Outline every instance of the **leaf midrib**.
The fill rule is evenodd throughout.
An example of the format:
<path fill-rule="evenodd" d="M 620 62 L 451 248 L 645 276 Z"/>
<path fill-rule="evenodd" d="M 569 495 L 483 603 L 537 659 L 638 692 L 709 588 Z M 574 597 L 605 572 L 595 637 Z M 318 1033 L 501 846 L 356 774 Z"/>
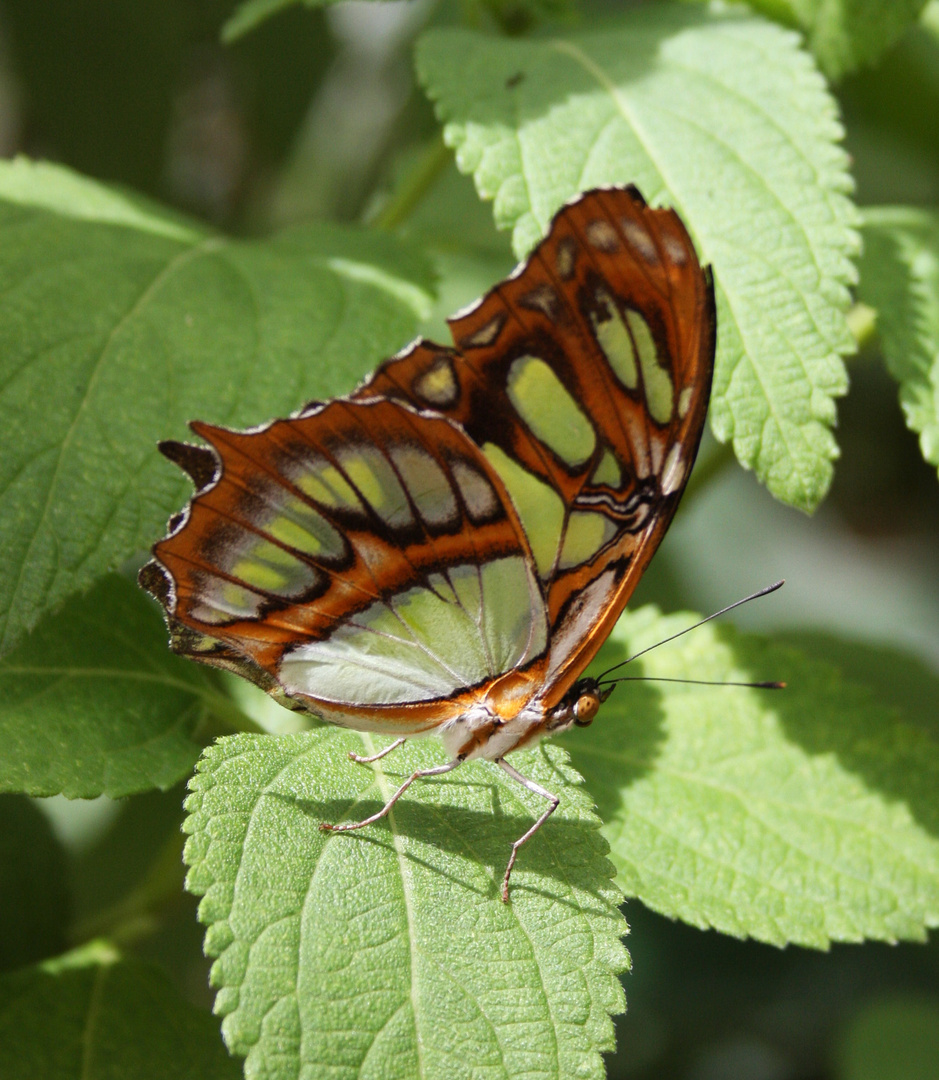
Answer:
<path fill-rule="evenodd" d="M 406 864 L 402 838 L 397 826 L 393 807 L 386 815 L 399 867 L 406 917 L 411 969 L 409 991 L 415 1034 L 415 1044 L 419 1077 L 426 1076 L 422 1035 L 419 1021 L 420 1013 L 419 991 L 417 974 L 418 964 L 416 937 L 416 922 L 412 904 L 412 885 L 410 871 Z M 388 778 L 380 761 L 371 764 L 377 766 L 373 769 L 380 792 L 385 803 L 395 794 L 388 783 Z M 371 734 L 363 732 L 361 737 L 368 756 L 378 752 Z"/>

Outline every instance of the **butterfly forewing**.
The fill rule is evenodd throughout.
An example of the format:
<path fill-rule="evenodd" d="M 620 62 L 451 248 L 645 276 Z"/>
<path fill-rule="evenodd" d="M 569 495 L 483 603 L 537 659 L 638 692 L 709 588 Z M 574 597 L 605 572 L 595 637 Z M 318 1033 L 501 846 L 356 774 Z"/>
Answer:
<path fill-rule="evenodd" d="M 407 404 L 377 399 L 360 402 L 337 401 L 248 434 L 197 423 L 193 429 L 211 444 L 218 458 L 213 469 L 196 449 L 173 443 L 163 450 L 208 480 L 177 529 L 153 549 L 172 585 L 146 583 L 172 610 L 177 650 L 231 668 L 244 656 L 249 677 L 335 720 L 369 727 L 369 710 L 382 707 L 372 726 L 393 727 L 396 709 L 399 730 L 419 730 L 445 721 L 466 690 L 486 684 L 546 653 L 547 625 L 543 599 L 524 532 L 502 482 L 486 458 L 456 425 L 438 416 L 416 414 Z"/>
<path fill-rule="evenodd" d="M 450 322 L 456 350 L 421 342 L 381 367 L 356 396 L 393 396 L 442 413 L 457 421 L 498 470 L 518 510 L 547 599 L 551 640 L 544 704 L 556 703 L 586 667 L 621 612 L 670 521 L 694 461 L 703 426 L 710 386 L 715 342 L 714 296 L 709 276 L 700 266 L 687 232 L 674 211 L 648 208 L 634 188 L 590 192 L 558 213 L 547 237 L 514 275 Z"/>

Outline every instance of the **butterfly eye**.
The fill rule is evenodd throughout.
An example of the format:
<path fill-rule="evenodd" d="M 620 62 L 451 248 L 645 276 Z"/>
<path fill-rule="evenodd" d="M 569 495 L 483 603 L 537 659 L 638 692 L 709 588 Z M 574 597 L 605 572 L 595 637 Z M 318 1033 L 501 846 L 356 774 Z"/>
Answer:
<path fill-rule="evenodd" d="M 590 726 L 597 713 L 601 703 L 601 699 L 597 691 L 591 690 L 580 694 L 574 706 L 574 723 L 579 726 Z"/>

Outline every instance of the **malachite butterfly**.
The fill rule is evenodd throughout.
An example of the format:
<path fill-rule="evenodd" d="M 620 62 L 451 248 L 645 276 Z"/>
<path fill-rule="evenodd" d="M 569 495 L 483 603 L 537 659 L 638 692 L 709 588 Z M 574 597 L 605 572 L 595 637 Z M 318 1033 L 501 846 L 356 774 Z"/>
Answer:
<path fill-rule="evenodd" d="M 160 450 L 191 476 L 197 492 L 156 547 L 139 580 L 164 606 L 174 651 L 245 676 L 285 706 L 351 728 L 401 737 L 438 733 L 451 761 L 408 778 L 385 808 L 365 821 L 323 828 L 349 829 L 378 820 L 416 777 L 450 771 L 473 756 L 489 759 L 548 801 L 544 814 L 514 845 L 503 883 L 503 900 L 518 849 L 556 809 L 558 797 L 523 777 L 503 759 L 509 752 L 593 719 L 610 689 L 582 674 L 614 625 L 672 519 L 698 450 L 710 392 L 716 331 L 712 281 L 675 211 L 649 208 L 635 187 L 588 191 L 557 213 L 547 236 L 509 278 L 450 320 L 455 348 L 419 339 L 388 360 L 350 397 L 308 404 L 292 416 L 243 433 L 195 421 L 191 426 L 209 447 L 165 441 Z"/>

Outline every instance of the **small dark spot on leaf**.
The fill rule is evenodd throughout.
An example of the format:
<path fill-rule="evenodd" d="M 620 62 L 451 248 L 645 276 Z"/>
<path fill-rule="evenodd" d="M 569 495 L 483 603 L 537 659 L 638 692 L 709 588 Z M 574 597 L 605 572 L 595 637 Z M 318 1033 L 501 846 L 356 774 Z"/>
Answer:
<path fill-rule="evenodd" d="M 521 83 L 525 76 L 523 72 L 517 72 L 506 80 L 506 88 L 511 89 Z"/>

